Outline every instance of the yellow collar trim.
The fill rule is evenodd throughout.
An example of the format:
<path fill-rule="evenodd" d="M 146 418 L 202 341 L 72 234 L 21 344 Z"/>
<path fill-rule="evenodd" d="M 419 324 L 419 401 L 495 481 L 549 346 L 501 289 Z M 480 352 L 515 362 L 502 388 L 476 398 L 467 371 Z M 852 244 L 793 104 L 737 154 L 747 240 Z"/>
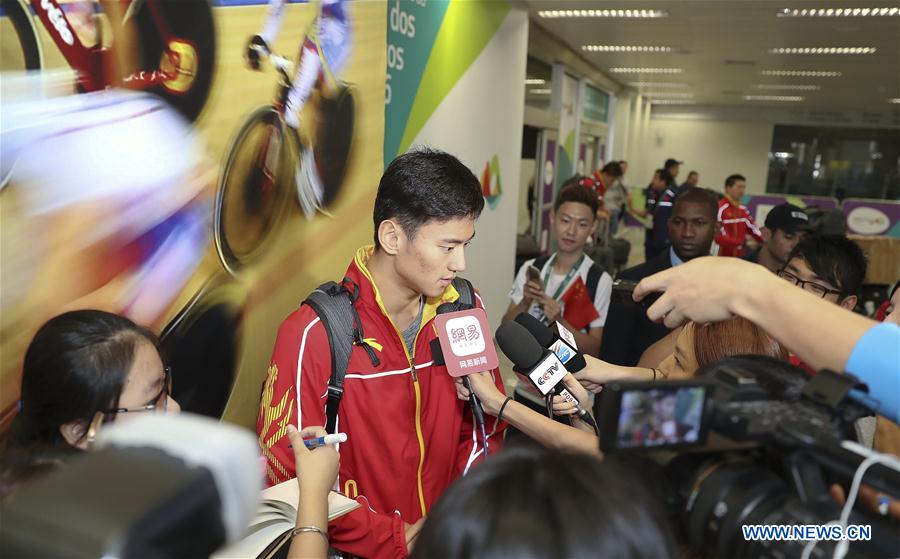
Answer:
<path fill-rule="evenodd" d="M 393 322 L 389 315 L 385 309 L 379 289 L 367 267 L 367 263 L 374 252 L 374 245 L 365 245 L 358 249 L 354 258 L 355 263 L 372 285 L 376 301 L 382 313 L 386 316 Z M 444 291 L 442 295 L 435 297 L 426 298 L 423 313 L 422 324 L 426 324 L 437 315 L 437 307 L 445 303 L 456 302 L 459 298 L 459 294 L 451 283 Z M 395 329 L 400 330 L 394 325 Z"/>

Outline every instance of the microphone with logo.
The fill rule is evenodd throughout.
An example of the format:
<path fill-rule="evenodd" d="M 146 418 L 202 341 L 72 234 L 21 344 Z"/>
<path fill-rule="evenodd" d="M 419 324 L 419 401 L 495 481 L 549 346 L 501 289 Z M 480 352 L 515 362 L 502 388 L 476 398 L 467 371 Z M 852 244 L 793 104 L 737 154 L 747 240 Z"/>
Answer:
<path fill-rule="evenodd" d="M 563 380 L 568 371 L 556 354 L 542 347 L 526 328 L 516 321 L 505 321 L 496 331 L 497 342 L 503 352 L 513 363 L 516 370 L 527 376 L 534 386 L 547 400 L 548 415 L 552 417 L 551 404 L 551 397 L 558 394 L 575 404 L 579 418 L 593 427 L 596 433 L 597 427 L 593 418 L 580 404 L 577 399 L 564 387 Z"/>
<path fill-rule="evenodd" d="M 557 332 L 545 325 L 539 320 L 526 312 L 522 312 L 514 320 L 524 327 L 534 338 L 541 347 L 548 349 L 557 355 L 568 371 L 574 373 L 583 369 L 587 365 L 584 355 L 578 351 L 574 336 L 570 331 L 560 324 L 556 323 Z"/>
<path fill-rule="evenodd" d="M 438 337 L 439 347 L 432 343 L 432 354 L 436 364 L 443 362 L 451 376 L 463 378 L 464 384 L 470 393 L 470 401 L 481 436 L 483 450 L 487 455 L 488 447 L 483 408 L 469 382 L 467 375 L 473 373 L 493 370 L 499 366 L 499 360 L 489 335 L 490 331 L 486 314 L 483 309 L 475 307 L 453 312 L 438 313 L 434 323 Z"/>

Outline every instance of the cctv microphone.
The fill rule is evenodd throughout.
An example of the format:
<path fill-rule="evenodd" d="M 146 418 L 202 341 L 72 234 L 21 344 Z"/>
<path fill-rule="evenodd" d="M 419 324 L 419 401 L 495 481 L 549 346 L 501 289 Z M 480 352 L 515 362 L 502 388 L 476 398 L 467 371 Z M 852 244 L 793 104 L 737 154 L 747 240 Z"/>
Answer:
<path fill-rule="evenodd" d="M 531 334 L 541 347 L 548 349 L 556 354 L 569 372 L 578 372 L 587 365 L 583 354 L 578 351 L 573 335 L 562 325 L 556 323 L 559 333 L 553 331 L 536 318 L 526 312 L 522 312 L 514 320 L 521 325 Z"/>
<path fill-rule="evenodd" d="M 563 386 L 563 378 L 568 371 L 556 354 L 542 347 L 526 328 L 518 322 L 512 321 L 504 321 L 496 332 L 497 342 L 504 354 L 513 362 L 515 369 L 523 373 L 543 396 L 547 397 L 554 394 L 558 394 L 575 403 L 580 419 L 593 426 L 597 425 L 589 413 L 583 408 L 575 397 Z"/>

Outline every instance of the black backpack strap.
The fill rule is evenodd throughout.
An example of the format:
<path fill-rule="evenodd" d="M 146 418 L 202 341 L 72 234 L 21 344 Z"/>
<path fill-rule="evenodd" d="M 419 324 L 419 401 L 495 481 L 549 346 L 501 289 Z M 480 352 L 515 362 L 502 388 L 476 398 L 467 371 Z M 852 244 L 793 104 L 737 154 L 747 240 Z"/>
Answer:
<path fill-rule="evenodd" d="M 474 286 L 467 280 L 458 276 L 454 278 L 452 283 L 459 296 L 458 303 L 462 306 L 459 308 L 472 308 L 477 307 Z"/>
<path fill-rule="evenodd" d="M 378 366 L 380 362 L 371 347 L 365 342 L 362 326 L 354 304 L 358 296 L 358 286 L 346 278 L 342 283 L 328 282 L 319 286 L 304 302 L 314 310 L 320 319 L 327 333 L 331 355 L 331 375 L 329 380 L 326 407 L 326 432 L 335 433 L 339 405 L 343 395 L 343 386 L 353 346 L 360 345 L 366 349 L 374 367 Z"/>
<path fill-rule="evenodd" d="M 547 263 L 549 261 L 550 255 L 547 255 L 536 258 L 532 264 L 535 267 L 539 270 L 543 272 L 543 268 Z"/>
<path fill-rule="evenodd" d="M 589 269 L 587 276 L 586 287 L 592 302 L 596 301 L 596 293 L 599 282 L 605 270 L 594 262 Z"/>

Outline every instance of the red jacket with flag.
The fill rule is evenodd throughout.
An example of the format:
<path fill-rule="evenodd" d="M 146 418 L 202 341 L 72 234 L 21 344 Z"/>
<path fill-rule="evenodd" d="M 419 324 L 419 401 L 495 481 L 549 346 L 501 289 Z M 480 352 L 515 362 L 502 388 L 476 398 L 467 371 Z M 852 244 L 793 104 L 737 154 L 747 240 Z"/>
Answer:
<path fill-rule="evenodd" d="M 384 310 L 379 293 L 365 265 L 372 252 L 372 246 L 359 249 L 345 276 L 360 287 L 356 304 L 367 343 L 374 348 L 381 365 L 374 367 L 363 347 L 352 348 L 338 414 L 337 431 L 348 434 L 348 441 L 338 446 L 341 459 L 338 490 L 361 503 L 362 507 L 328 524 L 331 546 L 364 558 L 407 557 L 404 524 L 420 520 L 452 482 L 463 474 L 483 454 L 469 405 L 457 398 L 454 382 L 443 365 L 433 365 L 430 343 L 436 336 L 433 321 L 438 305 L 457 300 L 458 294 L 451 284 L 441 297 L 426 300 L 421 327 L 410 356 L 399 331 Z M 290 422 L 300 427 L 324 425 L 327 387 L 331 371 L 331 357 L 326 330 L 313 310 L 305 304 L 286 318 L 279 330 L 264 386 L 257 427 L 260 448 L 267 461 L 268 484 L 272 485 L 295 477 L 294 458 L 285 429 Z M 491 453 L 501 448 L 503 423 L 498 426 L 494 417 L 486 417 L 486 430 Z M 503 382 L 497 370 L 492 371 L 498 388 L 503 392 Z M 477 296 L 478 307 L 484 306 Z"/>
<path fill-rule="evenodd" d="M 742 257 L 744 253 L 744 244 L 748 235 L 760 242 L 763 241 L 760 231 L 746 207 L 742 205 L 734 203 L 725 195 L 719 202 L 718 219 L 722 224 L 720 232 L 715 236 L 715 241 L 719 247 L 718 255 Z"/>

